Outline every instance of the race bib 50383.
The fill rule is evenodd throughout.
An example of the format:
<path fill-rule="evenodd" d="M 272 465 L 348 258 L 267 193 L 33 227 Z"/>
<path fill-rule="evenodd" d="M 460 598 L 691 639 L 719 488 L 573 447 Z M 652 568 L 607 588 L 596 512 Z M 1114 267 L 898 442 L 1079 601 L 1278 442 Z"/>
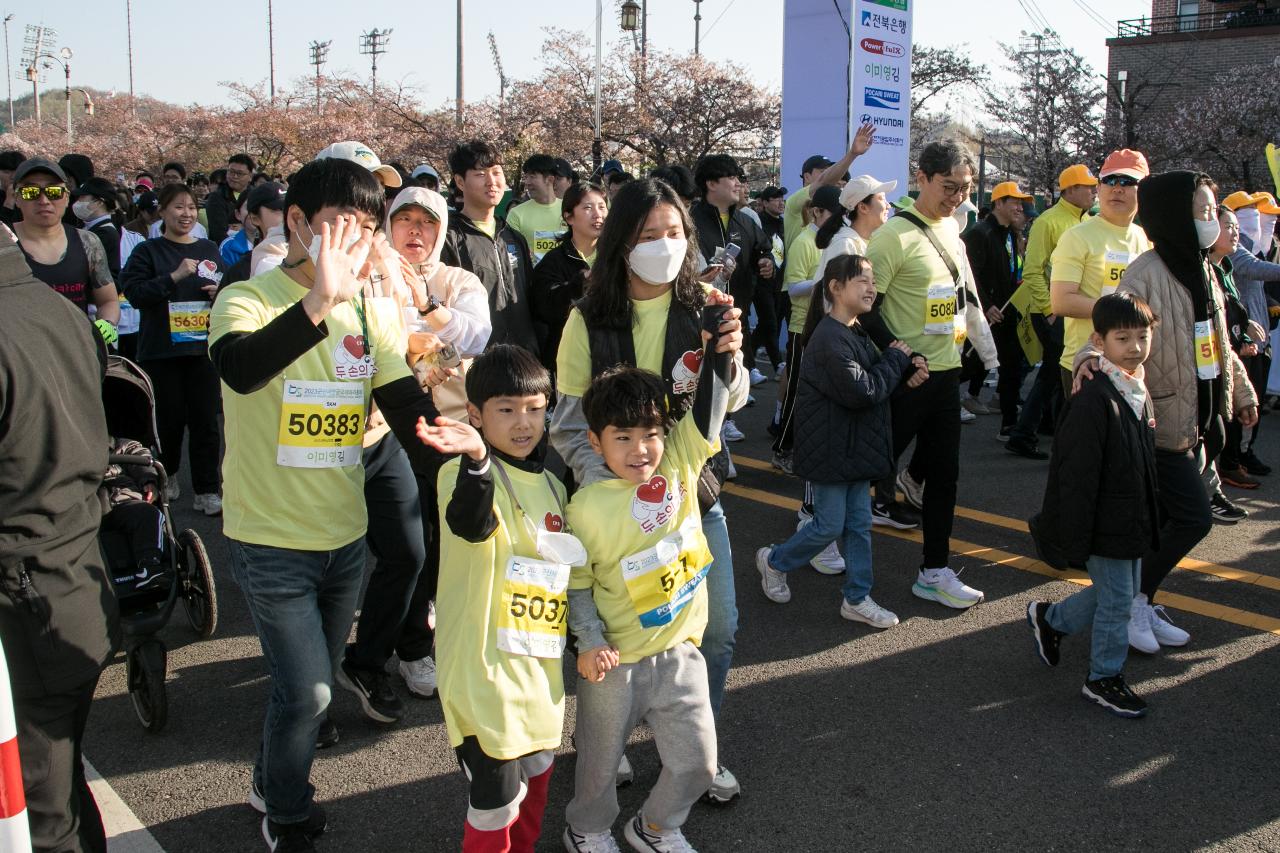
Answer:
<path fill-rule="evenodd" d="M 288 467 L 316 468 L 345 467 L 361 462 L 366 404 L 363 383 L 290 380 L 285 378 L 278 438 L 277 464 Z"/>

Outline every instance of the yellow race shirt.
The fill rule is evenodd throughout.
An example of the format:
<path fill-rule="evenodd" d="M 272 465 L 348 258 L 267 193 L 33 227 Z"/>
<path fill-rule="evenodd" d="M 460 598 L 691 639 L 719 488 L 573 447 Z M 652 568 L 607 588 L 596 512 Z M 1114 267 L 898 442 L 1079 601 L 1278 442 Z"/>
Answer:
<path fill-rule="evenodd" d="M 361 453 L 371 389 L 412 375 L 403 357 L 399 329 L 387 323 L 387 313 L 373 309 L 372 300 L 366 300 L 364 325 L 354 302 L 337 306 L 324 321 L 329 335 L 256 391 L 242 395 L 223 385 L 226 451 L 223 462 L 225 536 L 245 543 L 312 551 L 337 549 L 365 536 L 367 521 Z M 213 305 L 209 333 L 210 346 L 227 333 L 252 333 L 262 328 L 300 301 L 307 291 L 278 268 L 225 288 Z M 366 324 L 372 345 L 367 353 L 363 339 Z"/>
<path fill-rule="evenodd" d="M 591 589 L 607 641 L 619 649 L 621 663 L 633 663 L 669 649 L 687 640 L 699 645 L 707 622 L 705 577 L 712 558 L 702 531 L 696 484 L 701 468 L 719 448 L 719 439 L 713 446 L 700 434 L 690 413 L 667 436 L 662 460 L 651 480 L 638 486 L 621 479 L 602 480 L 583 487 L 574 495 L 568 510 L 571 527 L 588 551 L 588 565 L 572 569 L 570 589 Z"/>
<path fill-rule="evenodd" d="M 568 229 L 561 216 L 562 200 L 556 199 L 549 204 L 541 204 L 533 199 L 529 199 L 509 210 L 506 219 L 508 225 L 522 235 L 528 243 L 534 264 L 538 264 L 544 255 L 557 245 L 559 235 Z"/>
<path fill-rule="evenodd" d="M 1067 230 L 1062 236 L 1050 259 L 1052 281 L 1079 282 L 1079 294 L 1095 300 L 1102 295 L 1115 292 L 1128 266 L 1141 254 L 1150 249 L 1151 245 L 1141 227 L 1131 224 L 1126 227 L 1116 226 L 1099 216 L 1085 221 Z M 1070 371 L 1075 356 L 1088 340 L 1093 328 L 1091 319 L 1066 317 L 1064 328 L 1064 349 L 1059 364 Z"/>
<path fill-rule="evenodd" d="M 511 580 L 512 557 L 537 558 L 536 543 L 516 506 L 517 500 L 535 530 L 564 531 L 564 487 L 544 473 L 525 472 L 507 464 L 504 469 L 516 497 L 516 502 L 494 471 L 494 512 L 498 527 L 486 541 L 474 544 L 452 534 L 444 515 L 454 492 L 461 462 L 457 457 L 442 466 L 438 479 L 441 536 L 440 581 L 436 599 L 436 653 L 439 695 L 451 745 L 457 748 L 466 736 L 476 736 L 485 754 L 497 759 L 514 759 L 530 753 L 559 747 L 562 737 L 564 705 L 563 658 L 538 657 L 504 650 L 498 632 L 511 624 L 512 614 L 533 619 L 546 631 L 567 630 L 567 592 L 531 594 L 527 586 Z"/>
<path fill-rule="evenodd" d="M 787 198 L 784 209 L 783 220 L 785 250 L 787 254 L 788 263 L 790 261 L 790 253 L 792 244 L 805 226 L 803 215 L 803 208 L 811 200 L 811 189 L 806 186 L 797 191 Z"/>
<path fill-rule="evenodd" d="M 632 333 L 637 367 L 662 375 L 667 319 L 671 304 L 672 290 L 651 300 L 631 300 L 634 324 Z M 584 395 L 592 379 L 589 337 L 585 322 L 579 310 L 575 306 L 571 311 L 566 323 L 557 355 L 557 390 L 564 395 L 580 397 Z M 701 349 L 687 351 L 673 366 L 673 381 L 677 393 L 687 393 L 696 388 L 701 362 Z"/>
<path fill-rule="evenodd" d="M 816 226 L 810 225 L 803 228 L 788 251 L 784 280 L 784 287 L 803 281 L 813 279 L 817 273 L 817 268 L 822 253 L 816 246 Z M 812 294 L 808 293 L 800 296 L 790 296 L 791 312 L 788 327 L 789 333 L 799 334 L 803 331 Z"/>
<path fill-rule="evenodd" d="M 914 350 L 926 356 L 931 371 L 959 368 L 961 363 L 956 337 L 947 330 L 947 317 L 954 319 L 956 304 L 954 300 L 955 280 L 935 247 L 919 227 L 899 216 L 894 216 L 872 234 L 867 247 L 867 256 L 872 263 L 877 291 L 883 294 L 882 316 L 891 332 Z M 956 222 L 951 216 L 940 220 L 927 218 L 916 208 L 913 212 L 930 227 L 959 270 L 964 270 L 966 258 Z M 935 294 L 939 291 L 950 291 L 952 314 L 930 317 L 930 311 L 943 297 Z M 927 333 L 931 325 L 941 333 Z"/>

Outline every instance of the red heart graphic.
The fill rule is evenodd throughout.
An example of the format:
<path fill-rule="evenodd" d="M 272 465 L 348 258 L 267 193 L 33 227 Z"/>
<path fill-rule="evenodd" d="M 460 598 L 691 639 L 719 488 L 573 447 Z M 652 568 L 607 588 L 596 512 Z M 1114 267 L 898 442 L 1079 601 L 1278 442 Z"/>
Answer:
<path fill-rule="evenodd" d="M 701 364 L 703 360 L 703 353 L 700 349 L 696 351 L 687 351 L 681 358 L 682 363 L 692 374 L 696 375 L 699 373 Z"/>
<path fill-rule="evenodd" d="M 207 272 L 210 273 L 216 272 L 217 268 L 215 262 L 208 260 L 204 260 L 200 262 L 200 267 Z"/>
<path fill-rule="evenodd" d="M 347 335 L 342 342 L 345 349 L 353 356 L 357 358 L 362 358 L 365 354 L 365 342 L 363 336 Z"/>
<path fill-rule="evenodd" d="M 636 497 L 644 502 L 652 504 L 661 504 L 665 498 L 668 484 L 666 478 L 660 475 L 654 475 L 648 482 L 639 486 L 636 491 Z"/>
<path fill-rule="evenodd" d="M 563 519 L 558 515 L 548 512 L 544 518 L 544 529 L 549 532 L 561 532 L 563 529 Z"/>

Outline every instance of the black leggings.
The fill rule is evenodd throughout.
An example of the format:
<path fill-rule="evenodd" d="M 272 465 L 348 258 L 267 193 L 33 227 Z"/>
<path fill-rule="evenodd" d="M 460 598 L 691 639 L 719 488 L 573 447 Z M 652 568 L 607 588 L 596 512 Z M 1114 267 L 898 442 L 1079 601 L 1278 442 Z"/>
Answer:
<path fill-rule="evenodd" d="M 776 290 L 771 287 L 759 285 L 755 289 L 753 304 L 756 310 L 757 324 L 750 341 L 753 352 L 763 346 L 774 369 L 778 368 L 784 359 L 778 345 L 778 340 L 780 331 L 778 318 L 776 312 Z"/>
<path fill-rule="evenodd" d="M 793 418 L 804 349 L 799 331 L 789 331 L 786 356 L 787 370 L 787 378 L 780 416 L 779 431 L 772 447 L 775 454 L 784 455 L 791 453 L 794 443 Z"/>
<path fill-rule="evenodd" d="M 1157 499 L 1163 520 L 1159 530 L 1159 548 L 1144 555 L 1142 562 L 1142 578 L 1141 591 L 1151 600 L 1165 578 L 1181 559 L 1207 535 L 1212 525 L 1209 497 L 1203 483 L 1202 474 L 1204 466 L 1203 447 L 1198 447 L 1181 453 L 1156 450 Z"/>
<path fill-rule="evenodd" d="M 220 383 L 215 367 L 205 354 L 144 361 L 140 364 L 151 380 L 154 389 L 158 436 L 161 447 L 160 458 L 170 479 L 175 478 L 180 468 L 184 434 L 189 435 L 188 458 L 191 468 L 192 483 L 195 494 L 210 494 L 219 492 L 219 428 L 217 419 L 220 406 Z"/>
<path fill-rule="evenodd" d="M 913 478 L 925 481 L 922 512 L 923 540 L 923 568 L 942 568 L 948 565 L 949 541 L 953 525 L 959 470 L 960 427 L 959 412 L 959 391 L 960 369 L 933 372 L 919 388 L 901 390 L 892 400 L 892 422 L 895 464 L 912 440 L 916 440 L 916 450 L 910 466 Z"/>

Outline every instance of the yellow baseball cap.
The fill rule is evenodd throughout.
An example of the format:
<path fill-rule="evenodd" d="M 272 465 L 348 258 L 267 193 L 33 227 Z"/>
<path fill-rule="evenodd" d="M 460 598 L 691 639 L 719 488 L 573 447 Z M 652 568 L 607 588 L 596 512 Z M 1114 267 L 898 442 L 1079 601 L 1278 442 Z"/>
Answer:
<path fill-rule="evenodd" d="M 1256 197 L 1245 191 L 1235 191 L 1222 200 L 1222 204 L 1232 211 L 1257 205 L 1261 199 Z"/>
<path fill-rule="evenodd" d="M 1262 192 L 1254 193 L 1252 197 L 1254 201 L 1258 203 L 1258 209 L 1260 213 L 1275 216 L 1280 216 L 1280 206 L 1277 206 L 1274 196 L 1270 193 L 1263 191 Z"/>
<path fill-rule="evenodd" d="M 1060 173 L 1059 180 L 1059 190 L 1064 190 L 1074 186 L 1095 186 L 1099 183 L 1098 179 L 1091 174 L 1087 166 L 1080 163 L 1069 167 Z"/>
<path fill-rule="evenodd" d="M 990 199 L 993 203 L 1001 199 L 1008 197 L 1024 200 L 1031 200 L 1032 196 L 1021 191 L 1015 181 L 1006 181 L 996 185 L 992 191 Z"/>

